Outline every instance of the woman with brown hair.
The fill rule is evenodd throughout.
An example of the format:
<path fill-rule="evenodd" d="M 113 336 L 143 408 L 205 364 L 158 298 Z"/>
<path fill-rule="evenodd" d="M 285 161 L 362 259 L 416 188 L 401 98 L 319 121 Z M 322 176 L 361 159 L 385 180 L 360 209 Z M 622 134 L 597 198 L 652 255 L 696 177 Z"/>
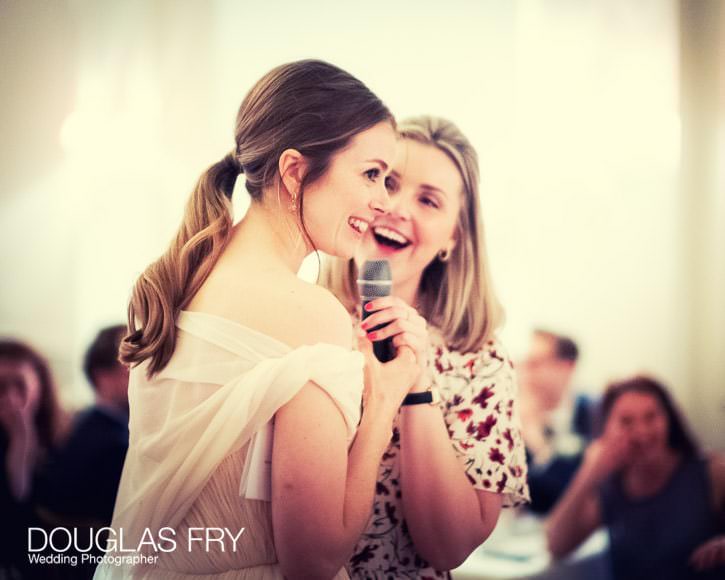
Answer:
<path fill-rule="evenodd" d="M 725 570 L 725 488 L 725 460 L 719 455 L 704 456 L 665 388 L 651 377 L 639 376 L 609 385 L 601 402 L 603 434 L 589 446 L 581 466 L 570 486 L 549 517 L 546 525 L 548 545 L 553 555 L 560 558 L 570 553 L 598 527 L 604 525 L 609 529 L 611 565 L 614 579 L 637 579 L 680 580 L 723 577 Z"/>
<path fill-rule="evenodd" d="M 303 577 L 346 578 L 343 567 L 367 519 L 374 490 L 375 474 L 397 407 L 419 371 L 412 352 L 404 350 L 390 364 L 378 365 L 363 337 L 359 344 L 369 360 L 363 381 L 363 356 L 351 349 L 351 323 L 344 310 L 329 292 L 300 280 L 296 274 L 304 257 L 315 249 L 347 258 L 353 254 L 373 217 L 384 212 L 389 199 L 383 182 L 395 149 L 394 121 L 386 106 L 357 79 L 328 63 L 311 60 L 281 65 L 264 76 L 246 96 L 238 112 L 233 151 L 202 176 L 189 201 L 183 224 L 169 250 L 138 278 L 129 309 L 129 333 L 121 347 L 121 359 L 130 365 L 130 444 L 111 527 L 135 550 L 133 562 L 120 557 L 99 567 L 96 578 L 221 579 Z M 253 202 L 243 219 L 233 227 L 230 199 L 240 173 Z M 160 532 L 176 541 L 159 542 Z M 361 395 L 365 405 L 360 420 Z"/>
<path fill-rule="evenodd" d="M 2 339 L 0 344 L 0 511 L 3 515 L 2 531 L 0 535 L 0 577 L 11 577 L 20 570 L 24 570 L 28 564 L 26 553 L 27 526 L 38 525 L 33 508 L 33 491 L 34 483 L 50 451 L 59 444 L 66 422 L 57 400 L 57 390 L 47 360 L 25 343 L 11 339 Z"/>
<path fill-rule="evenodd" d="M 392 296 L 370 302 L 370 315 L 361 325 L 373 342 L 391 338 L 396 347 L 410 346 L 427 366 L 397 414 L 393 436 L 379 465 L 374 511 L 347 567 L 354 578 L 448 578 L 447 571 L 459 565 L 494 529 L 502 506 L 517 505 L 528 498 L 524 449 L 520 434 L 513 367 L 495 332 L 503 317 L 490 280 L 478 191 L 478 161 L 474 147 L 454 124 L 442 118 L 422 117 L 408 120 L 399 126 L 400 146 L 387 184 L 391 199 L 390 212 L 376 218 L 365 237 L 357 259 L 388 259 L 392 274 Z M 356 260 L 336 259 L 328 267 L 323 281 L 344 302 L 354 320 L 359 321 L 359 301 L 356 285 Z"/>

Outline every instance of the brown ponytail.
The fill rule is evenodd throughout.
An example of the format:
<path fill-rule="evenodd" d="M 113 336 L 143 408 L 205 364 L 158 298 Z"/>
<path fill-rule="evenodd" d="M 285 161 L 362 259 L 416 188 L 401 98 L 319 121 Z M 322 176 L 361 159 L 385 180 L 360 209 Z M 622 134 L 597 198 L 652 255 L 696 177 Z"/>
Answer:
<path fill-rule="evenodd" d="M 240 170 L 233 154 L 229 154 L 221 161 L 211 166 L 200 178 L 187 204 L 182 225 L 170 247 L 157 261 L 148 266 L 135 285 L 128 311 L 128 324 L 129 332 L 120 345 L 120 359 L 124 364 L 135 365 L 150 357 L 148 375 L 153 374 L 164 368 L 173 354 L 176 334 L 175 320 L 178 314 L 189 302 L 203 284 L 228 241 L 232 224 L 231 197 L 235 180 Z"/>
<path fill-rule="evenodd" d="M 187 205 L 182 225 L 174 241 L 162 257 L 147 268 L 135 285 L 128 311 L 129 332 L 120 346 L 120 361 L 134 366 L 150 358 L 148 376 L 163 369 L 173 354 L 176 337 L 176 317 L 198 291 L 226 246 L 231 234 L 232 220 L 231 195 L 238 173 L 245 173 L 245 186 L 253 201 L 260 201 L 277 178 L 279 157 L 286 149 L 294 148 L 307 160 L 307 170 L 298 193 L 298 214 L 304 231 L 303 200 L 304 188 L 324 175 L 334 154 L 346 147 L 353 136 L 381 122 L 395 123 L 389 110 L 362 82 L 334 65 L 319 60 L 303 60 L 279 66 L 268 73 L 253 87 L 242 102 L 236 119 L 235 150 L 220 162 L 210 167 L 200 179 Z"/>

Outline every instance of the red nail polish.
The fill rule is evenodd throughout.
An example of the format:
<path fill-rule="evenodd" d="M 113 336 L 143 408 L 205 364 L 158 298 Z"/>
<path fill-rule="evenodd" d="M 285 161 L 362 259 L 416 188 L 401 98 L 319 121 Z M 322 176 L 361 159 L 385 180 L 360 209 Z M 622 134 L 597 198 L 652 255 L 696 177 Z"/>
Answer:
<path fill-rule="evenodd" d="M 372 303 L 367 303 L 365 306 L 365 310 L 367 311 L 371 311 L 373 308 L 373 307 Z"/>
<path fill-rule="evenodd" d="M 362 329 L 367 330 L 369 325 L 368 324 L 367 322 L 362 322 L 360 326 Z"/>
<path fill-rule="evenodd" d="M 377 333 L 375 332 L 370 332 L 369 334 L 368 332 L 368 337 L 371 341 L 376 339 L 377 335 Z"/>

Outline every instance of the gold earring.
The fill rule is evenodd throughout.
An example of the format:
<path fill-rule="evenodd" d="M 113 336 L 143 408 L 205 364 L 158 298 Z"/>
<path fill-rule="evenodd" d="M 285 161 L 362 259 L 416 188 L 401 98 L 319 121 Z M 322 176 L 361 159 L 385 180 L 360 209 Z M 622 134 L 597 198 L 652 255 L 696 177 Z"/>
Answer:
<path fill-rule="evenodd" d="M 445 248 L 440 250 L 437 255 L 438 259 L 442 262 L 446 262 L 450 259 L 451 253 L 450 249 L 449 248 Z"/>
<path fill-rule="evenodd" d="M 291 198 L 289 205 L 289 210 L 292 214 L 297 212 L 297 195 L 292 193 Z"/>

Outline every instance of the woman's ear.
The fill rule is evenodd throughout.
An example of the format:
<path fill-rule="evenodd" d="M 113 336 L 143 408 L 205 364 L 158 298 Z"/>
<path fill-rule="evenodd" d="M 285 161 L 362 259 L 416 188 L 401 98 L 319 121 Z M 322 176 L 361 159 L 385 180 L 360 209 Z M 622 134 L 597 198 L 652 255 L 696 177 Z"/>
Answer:
<path fill-rule="evenodd" d="M 306 161 L 303 155 L 298 151 L 294 149 L 287 149 L 279 156 L 278 168 L 281 181 L 290 196 L 296 198 L 299 194 L 301 188 L 301 184 L 307 169 Z"/>
<path fill-rule="evenodd" d="M 457 245 L 460 234 L 460 230 L 459 226 L 456 226 L 444 250 L 448 253 L 449 257 L 453 250 Z"/>

